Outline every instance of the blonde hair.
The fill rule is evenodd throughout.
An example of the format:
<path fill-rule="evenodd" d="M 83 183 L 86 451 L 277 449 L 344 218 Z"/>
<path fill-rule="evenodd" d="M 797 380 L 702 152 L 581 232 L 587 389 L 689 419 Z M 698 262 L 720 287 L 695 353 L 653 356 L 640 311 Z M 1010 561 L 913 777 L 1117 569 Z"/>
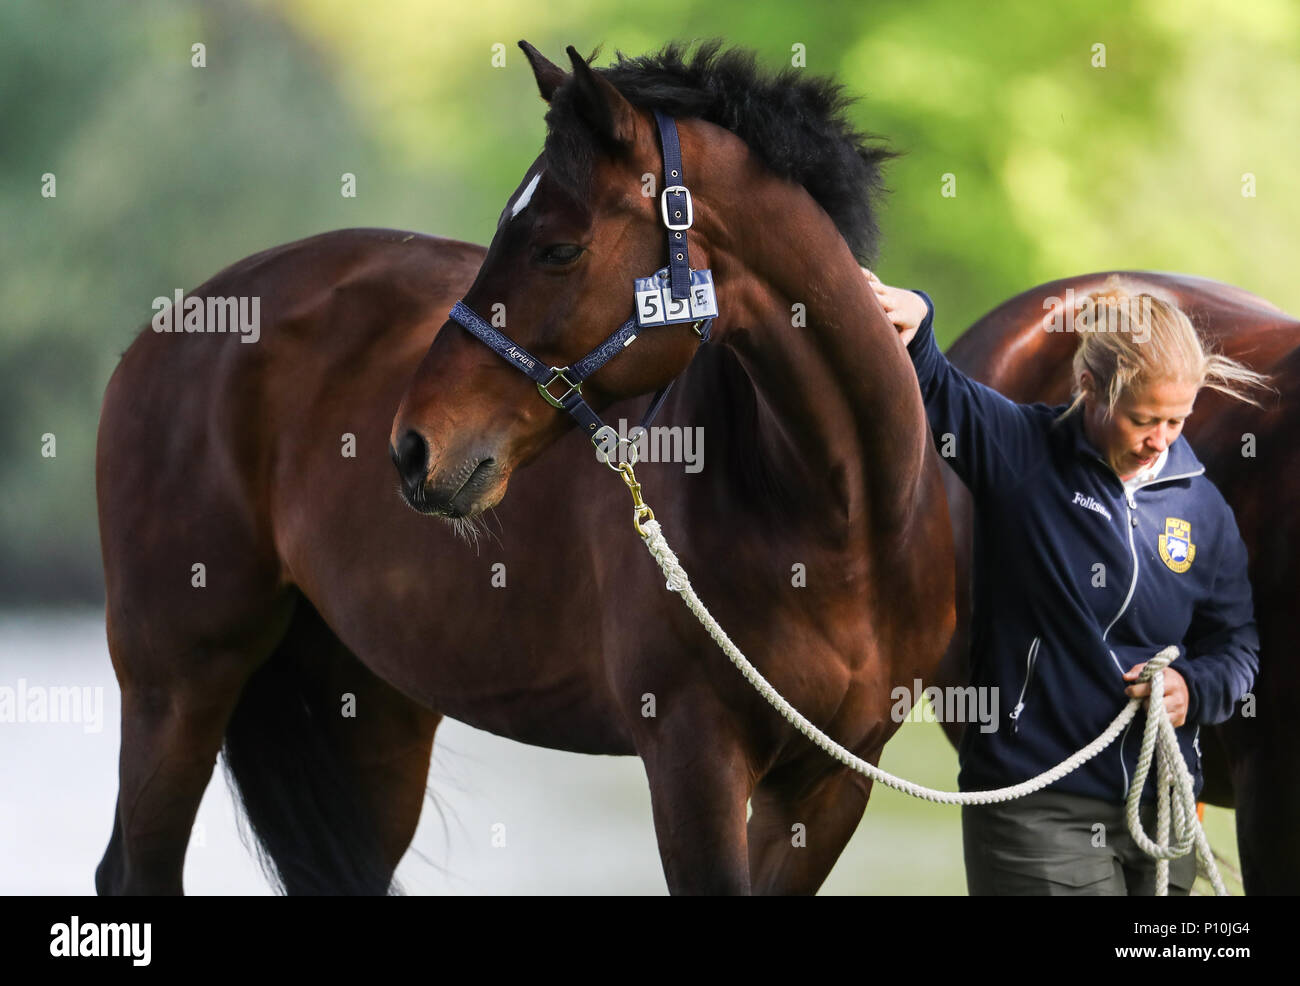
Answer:
<path fill-rule="evenodd" d="M 1073 400 L 1061 418 L 1075 411 L 1085 400 L 1081 374 L 1086 370 L 1092 375 L 1095 396 L 1102 402 L 1109 417 L 1123 393 L 1152 382 L 1171 379 L 1213 389 L 1261 408 L 1262 404 L 1249 393 L 1254 388 L 1269 389 L 1268 377 L 1231 358 L 1209 350 L 1186 314 L 1173 302 L 1152 293 L 1129 289 L 1117 275 L 1111 275 L 1101 288 L 1080 297 L 1072 314 L 1079 339 L 1073 359 Z"/>

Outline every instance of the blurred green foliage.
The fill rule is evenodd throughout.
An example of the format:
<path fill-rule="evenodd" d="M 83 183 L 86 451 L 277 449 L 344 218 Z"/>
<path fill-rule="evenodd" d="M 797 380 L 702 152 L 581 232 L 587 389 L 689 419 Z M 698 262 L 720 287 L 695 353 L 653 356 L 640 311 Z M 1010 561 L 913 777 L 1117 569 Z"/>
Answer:
<path fill-rule="evenodd" d="M 871 3 L 662 0 L 650 9 L 603 0 L 482 0 L 473 4 L 404 0 L 375 5 L 342 0 L 135 0 L 11 0 L 0 7 L 0 216 L 0 603 L 101 598 L 95 514 L 93 454 L 100 397 L 115 360 L 150 314 L 151 299 L 200 283 L 222 267 L 257 250 L 333 227 L 392 226 L 487 242 L 503 202 L 542 145 L 544 109 L 516 41 L 525 37 L 559 63 L 568 43 L 586 54 L 603 42 L 601 60 L 653 50 L 667 40 L 718 36 L 755 50 L 772 69 L 789 64 L 795 44 L 805 46 L 807 71 L 835 75 L 856 96 L 855 121 L 906 154 L 891 164 L 879 274 L 887 281 L 929 289 L 940 308 L 940 336 L 947 341 L 1004 298 L 1050 278 L 1104 268 L 1177 270 L 1232 282 L 1298 312 L 1295 179 L 1300 87 L 1300 8 L 1290 0 L 1168 0 L 979 4 L 958 0 Z M 357 175 L 358 198 L 339 195 L 343 172 Z M 191 44 L 206 44 L 207 67 L 191 68 Z M 57 198 L 40 196 L 44 173 L 56 175 Z M 44 433 L 56 434 L 57 457 L 40 456 Z M 956 197 L 940 195 L 944 174 L 956 176 Z M 1245 174 L 1254 175 L 1257 195 L 1242 196 Z M 506 64 L 493 66 L 493 45 L 501 45 Z"/>

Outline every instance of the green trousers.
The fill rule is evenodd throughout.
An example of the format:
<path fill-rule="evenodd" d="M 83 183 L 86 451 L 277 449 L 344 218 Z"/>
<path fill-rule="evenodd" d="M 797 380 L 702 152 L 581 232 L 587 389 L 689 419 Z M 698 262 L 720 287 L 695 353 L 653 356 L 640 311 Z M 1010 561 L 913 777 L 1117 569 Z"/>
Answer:
<path fill-rule="evenodd" d="M 1048 789 L 1008 803 L 962 807 L 963 845 L 969 895 L 1154 895 L 1156 860 L 1146 855 L 1135 843 L 1126 825 L 1124 805 Z M 1195 849 L 1187 855 L 1169 862 L 1169 895 L 1187 895 L 1196 877 Z M 1143 804 L 1141 815 L 1144 829 L 1152 839 L 1156 834 L 1154 803 Z"/>

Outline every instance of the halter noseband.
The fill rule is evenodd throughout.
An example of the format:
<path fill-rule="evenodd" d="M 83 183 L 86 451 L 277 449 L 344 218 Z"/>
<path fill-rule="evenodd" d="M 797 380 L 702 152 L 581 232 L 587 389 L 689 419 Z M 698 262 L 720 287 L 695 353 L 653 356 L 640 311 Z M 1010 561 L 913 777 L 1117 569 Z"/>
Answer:
<path fill-rule="evenodd" d="M 583 382 L 634 341 L 646 323 L 669 324 L 692 321 L 688 312 L 709 311 L 713 312 L 692 322 L 702 342 L 708 340 L 716 309 L 710 272 L 690 270 L 687 232 L 693 224 L 693 204 L 684 179 L 678 135 L 674 119 L 655 108 L 654 113 L 664 158 L 665 184 L 660 201 L 660 213 L 668 234 L 669 267 L 647 278 L 637 279 L 637 311 L 591 352 L 567 367 L 548 366 L 503 334 L 460 300 L 455 304 L 448 315 L 506 361 L 534 380 L 541 395 L 553 406 L 567 412 L 579 422 L 594 443 L 600 446 L 605 432 L 614 433 L 586 402 L 580 390 Z M 655 394 L 639 426 L 644 430 L 659 411 L 673 385 L 672 380 Z M 642 295 L 654 300 L 660 297 L 650 283 L 667 279 L 670 288 L 662 297 L 662 310 L 652 300 L 645 302 L 647 310 L 641 311 Z M 679 310 L 675 316 L 666 311 L 669 307 Z"/>

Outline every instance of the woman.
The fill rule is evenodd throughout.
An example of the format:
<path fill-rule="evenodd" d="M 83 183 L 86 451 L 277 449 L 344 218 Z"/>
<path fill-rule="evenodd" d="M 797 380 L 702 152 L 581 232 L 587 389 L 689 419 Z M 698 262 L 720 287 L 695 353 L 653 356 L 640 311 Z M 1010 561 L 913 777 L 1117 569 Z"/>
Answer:
<path fill-rule="evenodd" d="M 1267 378 L 1225 357 L 1206 353 L 1191 322 L 1176 306 L 1148 294 L 1129 294 L 1115 280 L 1084 300 L 1073 327 L 1081 334 L 1073 363 L 1074 399 L 1068 406 L 1018 405 L 953 368 L 935 344 L 932 303 L 926 294 L 887 286 L 863 269 L 912 358 L 937 447 L 975 497 L 971 684 L 991 690 L 1002 709 L 996 730 L 965 729 L 959 749 L 961 791 L 984 790 L 1015 784 L 1050 768 L 1097 737 L 1131 698 L 1150 694 L 1149 684 L 1133 684 L 1146 660 L 1169 644 L 1179 644 L 1179 656 L 1165 672 L 1165 702 L 1198 796 L 1202 786 L 1198 729 L 1230 718 L 1259 669 L 1246 551 L 1231 510 L 1180 433 L 1202 385 L 1240 397 Z M 1124 820 L 1124 806 L 1140 747 L 1145 715 L 1140 713 L 1116 742 L 1068 776 L 1025 798 L 997 805 L 962 808 L 968 889 L 971 894 L 1152 894 L 1156 862 L 1135 846 Z M 1170 862 L 1169 893 L 1188 894 L 1197 872 L 1194 852 Z M 1154 769 L 1143 792 L 1143 827 L 1154 833 Z"/>

